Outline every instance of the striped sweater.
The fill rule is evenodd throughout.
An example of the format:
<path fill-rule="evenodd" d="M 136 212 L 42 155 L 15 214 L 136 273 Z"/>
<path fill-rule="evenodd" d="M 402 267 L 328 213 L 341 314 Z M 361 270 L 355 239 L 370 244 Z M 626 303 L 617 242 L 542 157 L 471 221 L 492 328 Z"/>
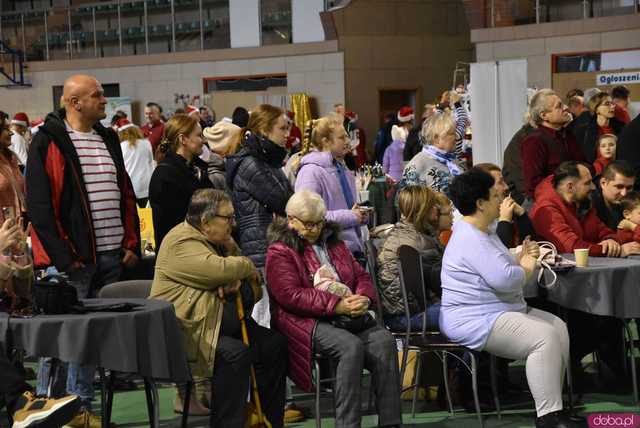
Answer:
<path fill-rule="evenodd" d="M 74 130 L 65 122 L 68 134 L 77 152 L 88 197 L 96 243 L 96 252 L 102 252 L 121 248 L 124 235 L 124 230 L 121 218 L 121 196 L 117 181 L 117 173 L 115 164 L 104 142 L 95 130 L 85 133 Z"/>

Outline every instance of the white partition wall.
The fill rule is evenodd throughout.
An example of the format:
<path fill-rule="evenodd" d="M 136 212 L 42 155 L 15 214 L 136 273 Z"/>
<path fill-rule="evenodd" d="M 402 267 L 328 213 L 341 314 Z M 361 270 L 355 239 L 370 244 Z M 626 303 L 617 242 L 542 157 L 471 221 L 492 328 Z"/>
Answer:
<path fill-rule="evenodd" d="M 489 162 L 502 166 L 503 152 L 513 135 L 523 125 L 523 117 L 527 107 L 527 61 L 522 59 L 491 62 L 475 63 L 471 64 L 470 83 L 473 142 L 473 164 Z"/>
<path fill-rule="evenodd" d="M 292 31 L 293 43 L 300 43 L 322 41 L 324 40 L 324 31 L 319 14 L 324 10 L 324 0 L 291 0 L 292 16 Z"/>
<path fill-rule="evenodd" d="M 260 5 L 260 0 L 231 0 L 229 4 L 230 36 L 230 40 L 231 48 L 246 47 L 257 47 L 261 45 Z"/>

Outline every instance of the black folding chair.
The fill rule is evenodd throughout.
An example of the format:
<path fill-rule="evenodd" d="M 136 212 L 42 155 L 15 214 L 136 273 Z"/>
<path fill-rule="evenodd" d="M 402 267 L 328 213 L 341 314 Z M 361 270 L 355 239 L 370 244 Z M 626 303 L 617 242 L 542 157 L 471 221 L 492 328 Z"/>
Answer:
<path fill-rule="evenodd" d="M 406 369 L 409 351 L 416 351 L 418 355 L 416 369 L 412 385 L 404 389 L 413 388 L 412 413 L 415 417 L 415 410 L 419 376 L 421 368 L 421 354 L 427 352 L 434 352 L 442 362 L 445 392 L 447 397 L 450 413 L 454 415 L 453 406 L 448 381 L 447 355 L 450 355 L 460 361 L 471 373 L 474 402 L 480 427 L 484 426 L 478 395 L 478 363 L 476 353 L 465 346 L 452 342 L 438 331 L 428 331 L 426 327 L 427 316 L 423 316 L 423 324 L 420 334 L 415 334 L 411 328 L 411 314 L 408 297 L 409 293 L 415 298 L 421 311 L 425 312 L 428 306 L 421 254 L 415 249 L 407 245 L 403 245 L 398 249 L 400 281 L 405 315 L 407 319 L 407 328 L 403 335 L 404 350 L 401 368 L 401 379 L 404 379 L 404 373 Z M 499 400 L 497 392 L 497 381 L 494 356 L 490 356 L 491 386 L 498 419 L 502 419 Z M 471 366 L 458 354 L 466 354 L 470 356 Z"/>

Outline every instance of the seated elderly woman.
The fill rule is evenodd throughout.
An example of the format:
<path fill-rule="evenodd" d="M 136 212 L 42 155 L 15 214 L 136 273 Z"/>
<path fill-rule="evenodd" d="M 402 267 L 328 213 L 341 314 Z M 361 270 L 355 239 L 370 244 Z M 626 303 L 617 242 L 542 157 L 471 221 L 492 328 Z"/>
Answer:
<path fill-rule="evenodd" d="M 337 225 L 330 222 L 325 224 L 326 206 L 319 194 L 308 191 L 299 191 L 292 196 L 286 206 L 287 219 L 275 219 L 268 229 L 269 245 L 266 262 L 266 278 L 272 305 L 272 321 L 277 329 L 286 335 L 290 343 L 289 362 L 289 376 L 301 389 L 312 391 L 312 353 L 316 352 L 330 357 L 337 363 L 334 395 L 335 401 L 336 427 L 359 427 L 361 422 L 361 379 L 363 366 L 372 373 L 380 426 L 389 427 L 401 425 L 400 385 L 395 340 L 387 330 L 378 326 L 369 311 L 371 304 L 375 304 L 375 292 L 370 278 L 340 238 Z"/>
<path fill-rule="evenodd" d="M 246 320 L 250 345 L 243 344 L 236 305 L 236 294 L 240 292 L 246 313 L 251 313 L 251 305 L 260 298 L 259 274 L 249 258 L 241 256 L 239 248 L 230 236 L 234 219 L 234 210 L 229 196 L 222 190 L 200 189 L 192 196 L 185 221 L 171 229 L 164 239 L 158 255 L 150 298 L 166 300 L 173 303 L 177 317 L 183 329 L 186 349 L 193 376 L 212 377 L 213 404 L 212 409 L 214 426 L 244 428 L 246 416 L 246 400 L 249 389 L 250 364 L 254 365 L 260 396 L 265 414 L 274 428 L 283 426 L 287 350 L 286 341 L 281 334 L 257 325 L 251 318 Z"/>
<path fill-rule="evenodd" d="M 378 272 L 381 302 L 383 307 L 385 324 L 393 331 L 406 330 L 408 322 L 404 312 L 404 304 L 401 293 L 398 266 L 398 249 L 404 245 L 408 245 L 421 252 L 425 282 L 428 286 L 427 291 L 428 305 L 425 312 L 418 311 L 416 296 L 409 295 L 409 308 L 412 314 L 410 325 L 412 330 L 421 331 L 423 323 L 423 317 L 427 317 L 427 328 L 437 330 L 439 326 L 440 298 L 441 294 L 440 283 L 441 264 L 444 248 L 438 237 L 441 231 L 450 230 L 452 222 L 452 210 L 450 202 L 446 196 L 427 187 L 413 185 L 404 188 L 399 192 L 398 201 L 401 217 L 389 234 L 379 252 L 378 258 L 379 268 Z"/>
<path fill-rule="evenodd" d="M 449 189 L 451 199 L 464 218 L 454 223 L 452 236 L 446 248 L 442 264 L 442 296 L 440 322 L 441 331 L 453 341 L 478 351 L 485 351 L 500 357 L 512 359 L 525 359 L 527 380 L 536 405 L 536 428 L 584 426 L 584 421 L 574 421 L 563 411 L 562 386 L 565 370 L 569 361 L 569 338 L 565 323 L 550 313 L 527 307 L 523 297 L 523 286 L 534 273 L 540 250 L 537 244 L 527 238 L 523 243 L 523 252 L 513 256 L 489 226 L 499 216 L 501 198 L 491 175 L 481 170 L 472 170 L 454 178 Z"/>

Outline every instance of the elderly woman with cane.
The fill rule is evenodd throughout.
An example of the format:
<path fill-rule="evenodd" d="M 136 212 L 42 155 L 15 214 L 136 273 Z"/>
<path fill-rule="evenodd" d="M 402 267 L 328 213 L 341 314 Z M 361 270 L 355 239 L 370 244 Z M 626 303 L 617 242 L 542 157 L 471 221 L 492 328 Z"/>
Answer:
<path fill-rule="evenodd" d="M 278 332 L 261 327 L 250 318 L 242 321 L 238 309 L 243 307 L 248 311 L 261 296 L 260 277 L 251 260 L 242 256 L 238 247 L 230 235 L 234 221 L 234 208 L 228 195 L 220 190 L 200 189 L 192 196 L 185 221 L 176 226 L 166 235 L 158 255 L 154 280 L 150 297 L 172 302 L 184 333 L 186 349 L 193 375 L 212 378 L 212 390 L 211 415 L 213 426 L 220 427 L 244 428 L 247 413 L 245 404 L 250 385 L 250 374 L 253 366 L 258 390 L 263 399 L 262 408 L 273 428 L 283 427 L 287 349 L 286 340 Z M 243 324 L 248 337 L 243 343 Z M 236 299 L 240 299 L 243 306 L 236 306 Z"/>

